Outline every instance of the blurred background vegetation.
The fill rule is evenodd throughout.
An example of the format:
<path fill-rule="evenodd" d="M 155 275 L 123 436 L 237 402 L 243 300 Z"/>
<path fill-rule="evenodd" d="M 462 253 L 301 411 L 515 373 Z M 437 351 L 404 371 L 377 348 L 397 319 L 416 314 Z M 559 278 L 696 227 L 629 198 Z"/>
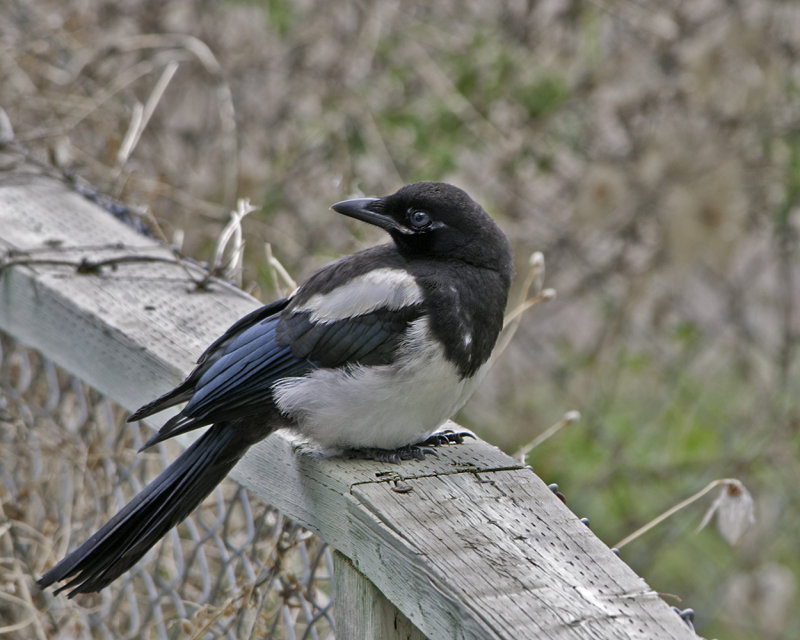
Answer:
<path fill-rule="evenodd" d="M 263 0 L 216 2 L 207 0 L 6 0 L 0 9 L 0 102 L 15 129 L 16 141 L 37 157 L 156 217 L 169 240 L 195 259 L 206 261 L 238 195 L 261 208 L 246 219 L 245 288 L 266 301 L 277 294 L 265 265 L 264 243 L 298 280 L 336 256 L 384 239 L 379 231 L 334 217 L 327 206 L 352 194 L 381 195 L 417 179 L 447 180 L 463 187 L 495 216 L 513 242 L 520 274 L 534 249 L 547 256 L 547 282 L 559 296 L 526 316 L 518 333 L 460 420 L 511 454 L 572 409 L 583 417 L 534 449 L 527 459 L 546 482 L 558 482 L 570 506 L 610 545 L 717 477 L 737 477 L 753 492 L 757 523 L 731 548 L 713 527 L 694 533 L 712 496 L 675 516 L 622 550 L 623 558 L 671 603 L 696 609 L 699 633 L 727 639 L 799 637 L 800 497 L 798 246 L 800 181 L 800 2 L 772 0 L 553 0 L 402 2 Z"/>

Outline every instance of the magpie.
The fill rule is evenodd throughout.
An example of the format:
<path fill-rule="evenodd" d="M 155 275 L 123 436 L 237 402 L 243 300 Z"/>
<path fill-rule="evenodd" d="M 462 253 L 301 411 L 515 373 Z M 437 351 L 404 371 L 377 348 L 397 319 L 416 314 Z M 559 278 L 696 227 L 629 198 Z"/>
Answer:
<path fill-rule="evenodd" d="M 146 442 L 142 449 L 184 432 L 211 425 L 190 447 L 92 536 L 37 581 L 42 588 L 67 580 L 55 593 L 69 589 L 69 597 L 102 589 L 132 566 L 174 526 L 184 519 L 223 479 L 252 444 L 285 426 L 310 438 L 325 450 L 391 462 L 424 456 L 428 446 L 459 437 L 431 435 L 466 402 L 484 373 L 501 328 L 513 269 L 508 239 L 486 212 L 461 189 L 445 183 L 421 182 L 407 185 L 388 197 L 350 199 L 333 205 L 334 211 L 385 229 L 393 241 L 341 258 L 313 274 L 289 296 L 258 308 L 235 323 L 200 356 L 196 367 L 179 386 L 129 415 L 129 423 L 183 402 L 186 406 Z"/>

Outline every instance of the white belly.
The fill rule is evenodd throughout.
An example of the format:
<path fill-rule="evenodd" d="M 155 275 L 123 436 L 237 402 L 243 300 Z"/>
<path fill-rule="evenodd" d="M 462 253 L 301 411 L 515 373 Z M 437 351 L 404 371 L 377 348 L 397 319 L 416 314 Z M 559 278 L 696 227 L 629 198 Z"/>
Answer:
<path fill-rule="evenodd" d="M 440 346 L 430 347 L 428 324 L 424 318 L 413 323 L 403 350 L 408 355 L 396 364 L 374 367 L 354 366 L 347 369 L 319 369 L 303 377 L 283 379 L 274 386 L 274 395 L 278 408 L 295 422 L 299 431 L 327 449 L 368 448 L 393 449 L 420 441 L 432 433 L 465 404 L 485 370 L 485 366 L 471 379 L 461 379 L 453 365 L 446 360 Z"/>

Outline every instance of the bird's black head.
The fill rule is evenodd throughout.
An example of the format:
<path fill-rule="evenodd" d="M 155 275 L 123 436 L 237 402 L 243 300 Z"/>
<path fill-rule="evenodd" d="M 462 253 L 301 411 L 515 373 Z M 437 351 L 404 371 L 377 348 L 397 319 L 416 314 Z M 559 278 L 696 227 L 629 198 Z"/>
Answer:
<path fill-rule="evenodd" d="M 403 187 L 393 194 L 380 198 L 366 198 L 344 201 L 331 206 L 335 211 L 380 227 L 389 232 L 400 252 L 409 257 L 415 256 L 442 259 L 459 260 L 478 266 L 511 273 L 511 254 L 508 242 L 504 234 L 480 205 L 473 200 L 462 190 L 450 184 L 435 182 L 417 182 Z"/>

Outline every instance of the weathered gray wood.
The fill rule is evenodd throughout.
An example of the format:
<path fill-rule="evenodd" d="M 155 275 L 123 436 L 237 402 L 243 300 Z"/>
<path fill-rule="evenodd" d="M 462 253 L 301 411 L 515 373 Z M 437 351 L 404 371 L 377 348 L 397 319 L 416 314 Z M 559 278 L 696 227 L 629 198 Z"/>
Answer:
<path fill-rule="evenodd" d="M 344 639 L 349 638 L 371 638 L 385 640 L 426 640 L 424 635 L 375 587 L 373 583 L 357 570 L 346 556 L 337 551 L 334 555 L 335 591 L 335 605 L 334 609 L 337 637 Z"/>
<path fill-rule="evenodd" d="M 330 542 L 428 638 L 690 638 L 694 635 L 661 599 L 570 512 L 532 472 L 482 440 L 443 449 L 440 458 L 389 465 L 320 456 L 309 446 L 281 432 L 254 447 L 230 475 Z M 210 293 L 194 293 L 182 267 L 161 263 L 131 263 L 94 275 L 79 275 L 69 267 L 45 264 L 13 267 L 0 274 L 0 328 L 39 350 L 126 408 L 132 409 L 167 389 L 185 374 L 204 347 L 231 323 L 256 305 L 254 300 L 220 284 Z M 0 246 L 44 258 L 95 259 L 129 254 L 170 257 L 170 251 L 139 235 L 103 211 L 49 178 L 0 178 Z M 344 592 L 345 603 L 355 596 Z"/>

